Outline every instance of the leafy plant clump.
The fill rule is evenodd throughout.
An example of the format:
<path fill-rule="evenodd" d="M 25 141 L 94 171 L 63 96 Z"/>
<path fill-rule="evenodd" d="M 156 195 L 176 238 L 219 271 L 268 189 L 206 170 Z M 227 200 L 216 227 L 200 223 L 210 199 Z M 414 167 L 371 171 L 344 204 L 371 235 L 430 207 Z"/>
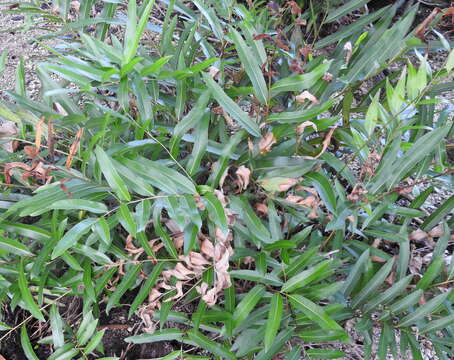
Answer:
<path fill-rule="evenodd" d="M 454 54 L 447 39 L 437 31 L 439 45 L 449 52 L 441 69 L 432 69 L 425 54 L 424 33 L 432 31 L 428 20 L 413 31 L 417 5 L 395 20 L 401 2 L 361 16 L 322 38 L 323 28 L 362 8 L 368 1 L 349 0 L 323 14 L 313 7 L 303 8 L 293 1 L 284 4 L 205 0 L 128 3 L 87 0 L 78 2 L 56 1 L 51 9 L 43 9 L 39 1 L 13 6 L 10 11 L 61 24 L 57 32 L 36 40 L 45 46 L 45 38 L 52 37 L 61 43 L 36 70 L 43 86 L 39 100 L 28 97 L 22 61 L 17 72 L 16 91 L 7 93 L 13 101 L 0 103 L 3 175 L 0 208 L 0 296 L 4 317 L 0 325 L 0 342 L 18 331 L 26 359 L 37 359 L 45 347 L 48 359 L 83 359 L 121 354 L 106 354 L 102 340 L 108 328 L 98 328 L 102 317 L 123 306 L 141 322 L 138 332 L 124 339 L 126 352 L 138 344 L 166 341 L 175 349 L 162 359 L 191 358 L 262 359 L 337 358 L 346 356 L 342 349 L 351 342 L 351 326 L 363 337 L 364 358 L 403 355 L 421 359 L 421 342 L 429 343 L 440 360 L 453 357 L 454 323 L 454 260 L 445 254 L 452 250 L 454 196 L 448 197 L 429 215 L 423 207 L 436 186 L 452 187 L 453 164 L 447 155 L 446 141 L 453 136 L 452 105 L 444 103 L 439 96 L 453 87 Z M 414 272 L 415 247 L 422 242 L 434 243 L 429 261 Z M 76 320 L 68 318 L 66 308 L 70 298 L 82 299 Z M 5 314 L 23 309 L 27 315 L 21 322 L 7 323 Z M 435 22 L 454 11 L 439 10 L 429 19 Z M 40 336 L 31 335 L 34 326 L 40 328 Z M 401 64 L 397 70 L 388 71 L 395 62 Z M 162 32 L 158 38 L 150 36 L 152 31 Z"/>

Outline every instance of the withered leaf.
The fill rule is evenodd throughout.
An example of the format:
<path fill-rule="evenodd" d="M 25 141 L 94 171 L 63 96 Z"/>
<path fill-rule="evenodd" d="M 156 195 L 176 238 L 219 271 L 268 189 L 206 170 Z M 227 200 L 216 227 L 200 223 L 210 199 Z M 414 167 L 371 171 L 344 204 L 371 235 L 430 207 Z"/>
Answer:
<path fill-rule="evenodd" d="M 314 104 L 318 104 L 319 102 L 319 100 L 312 94 L 308 91 L 306 91 L 308 90 L 304 91 L 300 94 L 295 97 L 295 100 L 300 103 L 304 103 L 307 100 L 311 101 Z"/>
<path fill-rule="evenodd" d="M 311 156 L 303 156 L 304 159 L 314 160 L 317 159 L 325 152 L 329 145 L 331 141 L 332 136 L 334 132 L 337 127 L 335 126 L 332 128 L 331 128 L 324 140 L 322 144 L 322 149 L 315 157 Z"/>
<path fill-rule="evenodd" d="M 237 169 L 236 173 L 240 190 L 246 190 L 249 184 L 251 172 L 251 170 L 246 167 L 247 166 L 242 165 Z"/>
<path fill-rule="evenodd" d="M 5 121 L 0 122 L 0 140 L 4 140 L 6 138 L 13 137 L 17 135 L 18 133 L 18 129 L 15 123 L 7 120 L 3 120 Z M 13 140 L 8 140 L 1 145 L 4 150 L 8 152 L 14 152 L 15 148 L 15 144 Z"/>
<path fill-rule="evenodd" d="M 309 127 L 310 126 L 316 131 L 318 130 L 316 124 L 311 121 L 304 121 L 303 123 L 299 125 L 296 129 L 297 134 L 300 135 L 304 132 L 305 128 Z"/>
<path fill-rule="evenodd" d="M 270 151 L 272 146 L 277 142 L 277 141 L 272 132 L 268 132 L 265 136 L 260 139 L 259 144 L 259 150 L 261 154 L 264 154 Z"/>

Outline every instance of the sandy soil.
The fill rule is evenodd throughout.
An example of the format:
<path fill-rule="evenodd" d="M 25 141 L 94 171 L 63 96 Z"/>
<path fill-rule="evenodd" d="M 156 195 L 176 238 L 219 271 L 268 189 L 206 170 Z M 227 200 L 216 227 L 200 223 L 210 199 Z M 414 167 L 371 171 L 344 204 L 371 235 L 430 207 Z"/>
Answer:
<path fill-rule="evenodd" d="M 14 89 L 16 76 L 17 67 L 21 56 L 25 63 L 25 68 L 27 92 L 32 98 L 36 97 L 39 91 L 40 83 L 34 71 L 36 64 L 43 60 L 48 53 L 48 50 L 42 47 L 38 42 L 34 41 L 35 38 L 43 34 L 45 30 L 39 30 L 31 29 L 25 32 L 17 29 L 25 25 L 24 16 L 15 14 L 4 13 L 4 10 L 9 8 L 5 4 L 6 0 L 0 0 L 0 52 L 7 51 L 8 55 L 5 70 L 0 75 L 0 98 L 7 99 L 5 91 Z"/>

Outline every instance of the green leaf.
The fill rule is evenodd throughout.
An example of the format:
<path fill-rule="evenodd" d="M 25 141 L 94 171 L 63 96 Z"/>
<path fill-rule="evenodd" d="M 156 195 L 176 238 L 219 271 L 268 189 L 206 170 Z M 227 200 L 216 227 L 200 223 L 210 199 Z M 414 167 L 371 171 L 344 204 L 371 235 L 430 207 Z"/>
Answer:
<path fill-rule="evenodd" d="M 44 317 L 40 309 L 34 300 L 32 295 L 25 275 L 24 268 L 24 262 L 25 261 L 21 260 L 19 265 L 19 269 L 18 286 L 20 291 L 21 297 L 24 302 L 27 309 L 34 317 L 40 321 L 45 321 Z"/>
<path fill-rule="evenodd" d="M 125 184 L 114 167 L 113 163 L 106 153 L 104 152 L 102 148 L 98 147 L 95 150 L 96 157 L 100 166 L 101 170 L 109 185 L 122 201 L 130 201 L 131 197 L 129 193 Z"/>
<path fill-rule="evenodd" d="M 230 273 L 231 277 L 239 279 L 247 280 L 273 286 L 282 286 L 282 281 L 274 275 L 268 273 L 262 274 L 256 270 L 251 270 L 241 269 L 239 270 L 232 270 L 228 273 Z"/>
<path fill-rule="evenodd" d="M 164 262 L 160 262 L 154 266 L 152 272 L 149 274 L 147 279 L 140 289 L 132 303 L 128 313 L 129 319 L 147 297 L 155 284 L 164 267 Z"/>
<path fill-rule="evenodd" d="M 26 91 L 25 70 L 24 61 L 23 57 L 20 57 L 18 67 L 17 65 L 16 74 L 16 93 L 22 96 L 26 96 Z"/>
<path fill-rule="evenodd" d="M 379 320 L 384 320 L 388 318 L 391 314 L 397 314 L 403 311 L 405 311 L 419 301 L 424 292 L 420 289 L 413 292 L 401 299 L 394 303 L 390 306 L 388 311 L 384 312 L 380 317 Z"/>
<path fill-rule="evenodd" d="M 269 349 L 272 343 L 275 338 L 281 322 L 283 310 L 283 301 L 282 297 L 279 293 L 275 293 L 271 299 L 270 309 L 268 314 L 268 318 L 266 323 L 266 327 L 264 339 L 265 353 Z"/>
<path fill-rule="evenodd" d="M 349 296 L 357 284 L 361 276 L 364 271 L 365 263 L 369 260 L 370 252 L 369 250 L 365 250 L 361 255 L 355 263 L 352 269 L 350 270 L 346 280 L 343 286 L 342 292 L 345 296 Z"/>
<path fill-rule="evenodd" d="M 325 205 L 332 213 L 336 213 L 336 208 L 337 206 L 336 201 L 336 197 L 332 187 L 328 179 L 324 174 L 315 172 L 310 172 L 305 175 L 305 177 L 311 179 L 315 188 L 319 194 Z"/>
<path fill-rule="evenodd" d="M 429 322 L 418 329 L 418 333 L 422 334 L 430 332 L 434 332 L 440 330 L 446 329 L 446 328 L 454 323 L 454 314 L 450 314 L 452 315 L 443 316 L 442 318 L 435 320 Z"/>
<path fill-rule="evenodd" d="M 267 119 L 266 122 L 270 122 L 291 123 L 302 123 L 303 121 L 310 120 L 317 124 L 316 116 L 328 110 L 334 103 L 334 99 L 330 99 L 318 105 L 310 108 L 297 111 L 292 111 L 276 113 L 271 114 Z"/>
<path fill-rule="evenodd" d="M 371 136 L 376 126 L 377 120 L 378 120 L 379 110 L 378 108 L 380 95 L 380 91 L 377 91 L 377 92 L 373 98 L 371 103 L 367 111 L 364 126 L 369 137 Z"/>
<path fill-rule="evenodd" d="M 200 121 L 206 111 L 208 102 L 209 102 L 211 95 L 210 91 L 206 90 L 198 97 L 197 101 L 190 111 L 178 122 L 174 129 L 172 138 L 170 148 L 171 153 L 175 156 L 177 155 L 177 146 L 182 136 L 186 133 L 192 128 L 196 127 Z"/>
<path fill-rule="evenodd" d="M 312 329 L 310 330 L 302 331 L 297 334 L 304 342 L 313 343 L 320 343 L 338 341 L 345 341 L 345 330 L 335 330 L 327 331 L 323 329 Z"/>
<path fill-rule="evenodd" d="M 271 98 L 283 92 L 300 92 L 306 89 L 308 89 L 315 85 L 320 78 L 327 72 L 331 64 L 330 60 L 319 65 L 311 71 L 302 75 L 296 75 L 287 77 L 277 81 L 271 86 Z"/>
<path fill-rule="evenodd" d="M 220 22 L 219 18 L 215 15 L 214 9 L 208 6 L 203 6 L 204 4 L 197 0 L 193 0 L 193 4 L 198 8 L 201 14 L 205 17 L 209 24 L 213 33 L 218 40 L 223 40 L 224 36 L 223 33 L 223 29 Z"/>
<path fill-rule="evenodd" d="M 448 58 L 446 62 L 446 66 L 445 67 L 448 73 L 454 68 L 454 49 L 450 51 Z"/>
<path fill-rule="evenodd" d="M 249 133 L 254 136 L 259 137 L 261 136 L 259 127 L 255 121 L 249 117 L 249 115 L 245 112 L 229 97 L 225 93 L 219 85 L 206 73 L 202 73 L 204 81 L 212 93 L 212 95 L 223 109 L 235 120 Z"/>
<path fill-rule="evenodd" d="M 310 349 L 306 350 L 306 354 L 311 358 L 318 359 L 333 359 L 344 358 L 346 355 L 346 353 L 340 350 L 335 350 L 318 348 L 316 349 Z"/>
<path fill-rule="evenodd" d="M 95 232 L 97 233 L 105 245 L 110 246 L 111 242 L 111 238 L 109 225 L 108 224 L 104 217 L 100 217 L 94 227 Z"/>
<path fill-rule="evenodd" d="M 222 358 L 231 360 L 235 360 L 236 358 L 233 353 L 224 346 L 210 339 L 202 334 L 198 331 L 194 329 L 190 329 L 187 333 L 189 339 L 197 345 L 213 354 Z"/>
<path fill-rule="evenodd" d="M 342 327 L 338 324 L 330 317 L 326 313 L 323 308 L 316 304 L 310 300 L 300 295 L 293 294 L 291 295 L 287 295 L 293 307 L 303 312 L 310 320 L 315 322 L 323 329 L 328 331 L 331 330 L 342 330 Z"/>
<path fill-rule="evenodd" d="M 444 266 L 444 255 L 440 256 L 438 256 L 433 258 L 430 264 L 424 273 L 423 277 L 420 279 L 416 285 L 416 288 L 419 289 L 426 290 L 432 283 L 440 273 L 442 270 Z"/>
<path fill-rule="evenodd" d="M 106 308 L 107 315 L 111 309 L 119 303 L 120 299 L 124 294 L 137 280 L 137 276 L 142 268 L 142 264 L 138 264 L 130 267 L 115 290 L 110 296 L 107 303 Z"/>
<path fill-rule="evenodd" d="M 339 40 L 348 38 L 351 35 L 361 30 L 365 26 L 375 21 L 381 17 L 390 7 L 385 7 L 373 12 L 369 15 L 363 16 L 358 20 L 336 32 L 323 38 L 316 43 L 315 46 L 316 49 L 320 49 L 325 47 Z"/>
<path fill-rule="evenodd" d="M 140 344 L 157 342 L 164 341 L 168 341 L 181 340 L 184 334 L 181 330 L 177 329 L 165 329 L 161 330 L 157 330 L 150 334 L 145 333 L 145 334 L 138 335 L 129 337 L 127 337 L 124 341 L 128 343 Z"/>
<path fill-rule="evenodd" d="M 377 230 L 365 230 L 364 233 L 374 238 L 381 238 L 388 241 L 395 242 L 403 243 L 407 241 L 408 235 L 406 234 L 401 234 L 392 232 Z"/>
<path fill-rule="evenodd" d="M 331 274 L 332 270 L 331 268 L 332 262 L 331 260 L 326 260 L 321 262 L 315 266 L 303 271 L 296 275 L 292 277 L 283 285 L 282 290 L 284 292 L 290 293 L 314 282 L 319 281 Z"/>
<path fill-rule="evenodd" d="M 37 226 L 18 223 L 14 223 L 5 221 L 1 221 L 0 224 L 0 228 L 4 229 L 9 232 L 15 233 L 30 239 L 41 241 L 46 241 L 50 240 L 50 236 L 51 236 L 50 232 Z"/>
<path fill-rule="evenodd" d="M 327 23 L 329 23 L 337 20 L 343 16 L 348 14 L 358 9 L 368 3 L 371 0 L 350 0 L 348 1 L 347 1 L 341 6 L 329 13 L 324 21 Z"/>
<path fill-rule="evenodd" d="M 273 241 L 269 232 L 267 228 L 263 224 L 259 217 L 257 216 L 246 198 L 242 196 L 231 198 L 232 206 L 237 213 L 241 214 L 242 219 L 253 236 L 257 237 L 260 241 L 266 244 L 272 243 Z"/>
<path fill-rule="evenodd" d="M 434 151 L 434 150 L 446 135 L 449 130 L 449 126 L 445 126 L 432 131 L 419 138 L 405 154 L 394 163 L 389 173 L 382 172 L 375 178 L 372 186 L 369 191 L 370 193 L 374 194 L 380 189 L 383 184 L 388 183 L 388 189 L 390 189 L 402 180 L 415 165 L 423 160 Z"/>
<path fill-rule="evenodd" d="M 195 194 L 196 190 L 192 180 L 175 170 L 158 162 L 148 160 L 144 158 L 139 157 L 134 160 L 123 158 L 121 163 L 143 176 L 154 186 L 155 186 L 167 194 L 173 195 L 180 194 Z"/>
<path fill-rule="evenodd" d="M 96 349 L 96 348 L 100 343 L 105 333 L 106 329 L 102 329 L 104 330 L 98 331 L 96 333 L 90 340 L 87 344 L 84 349 L 84 353 L 87 354 L 89 354 Z"/>
<path fill-rule="evenodd" d="M 108 209 L 104 203 L 92 201 L 81 199 L 66 199 L 64 200 L 60 200 L 53 203 L 47 208 L 51 209 L 72 210 L 85 210 L 94 213 L 104 213 L 108 211 Z"/>
<path fill-rule="evenodd" d="M 8 52 L 7 50 L 3 50 L 0 56 L 0 73 L 2 73 L 4 71 L 8 56 Z"/>
<path fill-rule="evenodd" d="M 197 173 L 200 167 L 202 160 L 205 156 L 207 151 L 209 139 L 208 140 L 209 130 L 210 118 L 209 114 L 205 114 L 202 118 L 195 130 L 194 136 L 197 140 L 194 145 L 192 152 L 187 164 L 186 168 L 189 174 L 192 176 Z"/>
<path fill-rule="evenodd" d="M 0 250 L 1 250 L 20 256 L 27 257 L 34 256 L 34 255 L 26 246 L 19 242 L 18 241 L 0 236 Z"/>
<path fill-rule="evenodd" d="M 223 205 L 217 197 L 211 193 L 208 193 L 203 196 L 203 200 L 205 205 L 207 209 L 208 215 L 213 222 L 219 227 L 225 235 L 228 229 L 227 219 Z"/>
<path fill-rule="evenodd" d="M 56 348 L 58 348 L 64 345 L 63 322 L 63 321 L 58 311 L 58 309 L 56 305 L 55 304 L 51 306 L 50 313 L 50 324 L 52 332 L 52 337 L 53 343 Z"/>
<path fill-rule="evenodd" d="M 169 56 L 165 56 L 157 60 L 150 65 L 146 66 L 145 67 L 141 69 L 140 73 L 142 76 L 146 76 L 154 74 L 158 72 L 158 71 L 174 56 L 170 55 Z"/>
<path fill-rule="evenodd" d="M 27 359 L 30 360 L 39 360 L 38 356 L 36 355 L 34 351 L 27 333 L 27 330 L 25 324 L 21 326 L 21 332 L 20 337 L 22 348 L 24 352 Z"/>
<path fill-rule="evenodd" d="M 55 350 L 52 354 L 52 355 L 47 358 L 47 360 L 71 360 L 79 353 L 79 349 L 74 349 L 75 345 L 76 344 L 70 343 L 66 343 L 65 345 L 60 348 Z"/>
<path fill-rule="evenodd" d="M 157 234 L 161 239 L 162 240 L 167 251 L 170 255 L 171 257 L 176 259 L 178 258 L 178 254 L 172 239 L 171 238 L 163 228 L 161 219 L 162 207 L 160 206 L 155 206 L 153 212 L 153 222 L 155 230 Z"/>
<path fill-rule="evenodd" d="M 364 311 L 366 312 L 375 310 L 380 304 L 384 305 L 392 301 L 395 297 L 404 292 L 411 281 L 414 275 L 408 275 L 400 280 L 382 294 L 378 294 L 371 302 L 367 303 L 364 307 Z"/>
<path fill-rule="evenodd" d="M 51 258 L 54 259 L 63 254 L 67 250 L 72 247 L 76 245 L 79 239 L 84 235 L 89 232 L 92 226 L 97 222 L 98 218 L 86 218 L 74 226 L 59 240 L 52 253 Z"/>
<path fill-rule="evenodd" d="M 275 359 L 275 355 L 281 351 L 286 343 L 287 343 L 294 334 L 295 327 L 287 327 L 281 331 L 276 337 L 273 342 L 268 351 L 266 351 L 263 349 L 257 354 L 254 360 L 270 360 Z"/>
<path fill-rule="evenodd" d="M 0 322 L 0 331 L 6 331 L 12 329 L 12 327 L 4 323 L 5 322 Z"/>
<path fill-rule="evenodd" d="M 281 269 L 278 273 L 280 277 L 284 273 L 288 279 L 293 276 L 297 273 L 304 269 L 308 264 L 312 262 L 316 254 L 319 250 L 319 246 L 314 246 L 307 249 L 300 255 L 292 259 L 292 260 L 286 269 Z M 304 240 L 309 234 L 312 228 L 313 227 L 308 227 L 292 238 L 291 240 L 298 244 L 300 239 Z"/>
<path fill-rule="evenodd" d="M 247 317 L 251 311 L 255 308 L 256 304 L 261 300 L 263 295 L 265 291 L 265 287 L 261 285 L 255 285 L 246 295 L 237 306 L 233 314 L 234 327 L 238 327 Z"/>
<path fill-rule="evenodd" d="M 394 258 L 391 258 L 386 264 L 382 266 L 378 272 L 368 281 L 366 285 L 359 293 L 359 294 L 352 299 L 352 308 L 356 308 L 365 301 L 373 294 L 376 289 L 382 285 L 387 277 L 390 273 L 394 264 Z"/>
<path fill-rule="evenodd" d="M 122 203 L 119 208 L 117 213 L 120 222 L 126 231 L 133 236 L 135 236 L 137 232 L 137 227 L 135 219 L 134 219 L 130 210 L 126 204 Z"/>
<path fill-rule="evenodd" d="M 247 74 L 252 83 L 254 90 L 255 95 L 261 104 L 266 104 L 268 101 L 268 92 L 267 85 L 263 76 L 262 70 L 257 58 L 253 56 L 253 53 L 246 43 L 241 35 L 234 29 L 230 27 L 230 31 L 229 35 L 231 36 L 241 62 L 244 67 Z"/>
<path fill-rule="evenodd" d="M 445 201 L 440 205 L 437 208 L 424 222 L 421 227 L 423 231 L 427 231 L 431 229 L 435 226 L 445 217 L 449 214 L 454 207 L 454 196 L 453 194 L 450 198 Z"/>
<path fill-rule="evenodd" d="M 437 309 L 447 298 L 450 294 L 450 292 L 446 292 L 438 295 L 429 301 L 425 304 L 419 307 L 414 311 L 405 317 L 399 322 L 398 327 L 404 327 L 409 326 L 415 323 L 431 313 Z"/>
<path fill-rule="evenodd" d="M 149 17 L 155 2 L 154 0 L 149 0 L 147 1 L 142 13 L 138 25 L 136 22 L 137 11 L 136 0 L 129 0 L 128 5 L 128 20 L 126 29 L 125 40 L 124 52 L 122 62 L 123 66 L 124 65 L 130 62 L 136 55 L 140 40 L 148 22 Z"/>
<path fill-rule="evenodd" d="M 82 345 L 86 344 L 93 335 L 96 330 L 97 325 L 98 323 L 98 319 L 94 319 L 91 310 L 88 313 L 84 314 L 82 321 L 77 331 L 76 335 L 78 340 L 78 345 Z"/>

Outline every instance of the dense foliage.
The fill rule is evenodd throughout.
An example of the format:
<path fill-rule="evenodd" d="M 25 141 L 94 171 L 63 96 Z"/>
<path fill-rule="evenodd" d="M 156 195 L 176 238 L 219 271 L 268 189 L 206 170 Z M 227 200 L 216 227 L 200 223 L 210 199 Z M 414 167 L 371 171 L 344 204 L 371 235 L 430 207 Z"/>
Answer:
<path fill-rule="evenodd" d="M 18 127 L 1 141 L 12 148 L 0 153 L 3 166 L 0 223 L 0 299 L 6 312 L 24 308 L 30 315 L 22 324 L 0 323 L 2 338 L 19 329 L 22 346 L 28 359 L 37 359 L 36 351 L 43 344 L 52 344 L 50 359 L 86 358 L 103 352 L 101 341 L 106 330 L 96 331 L 100 314 L 124 305 L 144 323 L 139 333 L 123 341 L 134 344 L 170 341 L 178 346 L 165 359 L 183 358 L 272 359 L 279 353 L 286 359 L 343 357 L 343 351 L 324 343 L 351 342 L 345 324 L 349 323 L 364 336 L 364 357 L 411 352 L 414 359 L 420 359 L 420 339 L 429 340 L 440 359 L 453 357 L 454 325 L 454 261 L 445 256 L 454 222 L 454 197 L 446 199 L 429 215 L 420 209 L 438 184 L 452 185 L 453 166 L 446 154 L 446 139 L 453 136 L 452 105 L 441 102 L 439 96 L 454 86 L 445 79 L 454 72 L 454 56 L 449 43 L 441 34 L 437 44 L 450 52 L 442 69 L 432 70 L 425 56 L 426 44 L 413 31 L 417 4 L 396 20 L 395 15 L 402 2 L 366 14 L 361 11 L 368 0 L 352 0 L 326 9 L 302 8 L 296 3 L 264 3 L 208 0 L 140 2 L 82 0 L 78 2 L 56 1 L 53 8 L 42 10 L 40 1 L 21 4 L 10 11 L 25 13 L 30 22 L 60 22 L 59 32 L 43 36 L 59 40 L 48 59 L 36 68 L 43 87 L 40 100 L 28 98 L 22 63 L 18 69 L 16 91 L 8 93 L 13 101 L 0 103 L 0 118 Z M 413 239 L 417 236 L 437 239 L 430 263 L 417 274 L 410 271 Z M 81 321 L 70 323 L 61 315 L 65 298 L 72 296 L 83 298 Z M 27 330 L 33 322 L 48 322 L 48 336 L 31 341 Z M 354 11 L 357 21 L 340 25 L 340 20 Z M 325 37 L 319 35 L 331 27 L 340 28 Z M 352 172 L 351 162 L 359 164 L 360 172 Z"/>

